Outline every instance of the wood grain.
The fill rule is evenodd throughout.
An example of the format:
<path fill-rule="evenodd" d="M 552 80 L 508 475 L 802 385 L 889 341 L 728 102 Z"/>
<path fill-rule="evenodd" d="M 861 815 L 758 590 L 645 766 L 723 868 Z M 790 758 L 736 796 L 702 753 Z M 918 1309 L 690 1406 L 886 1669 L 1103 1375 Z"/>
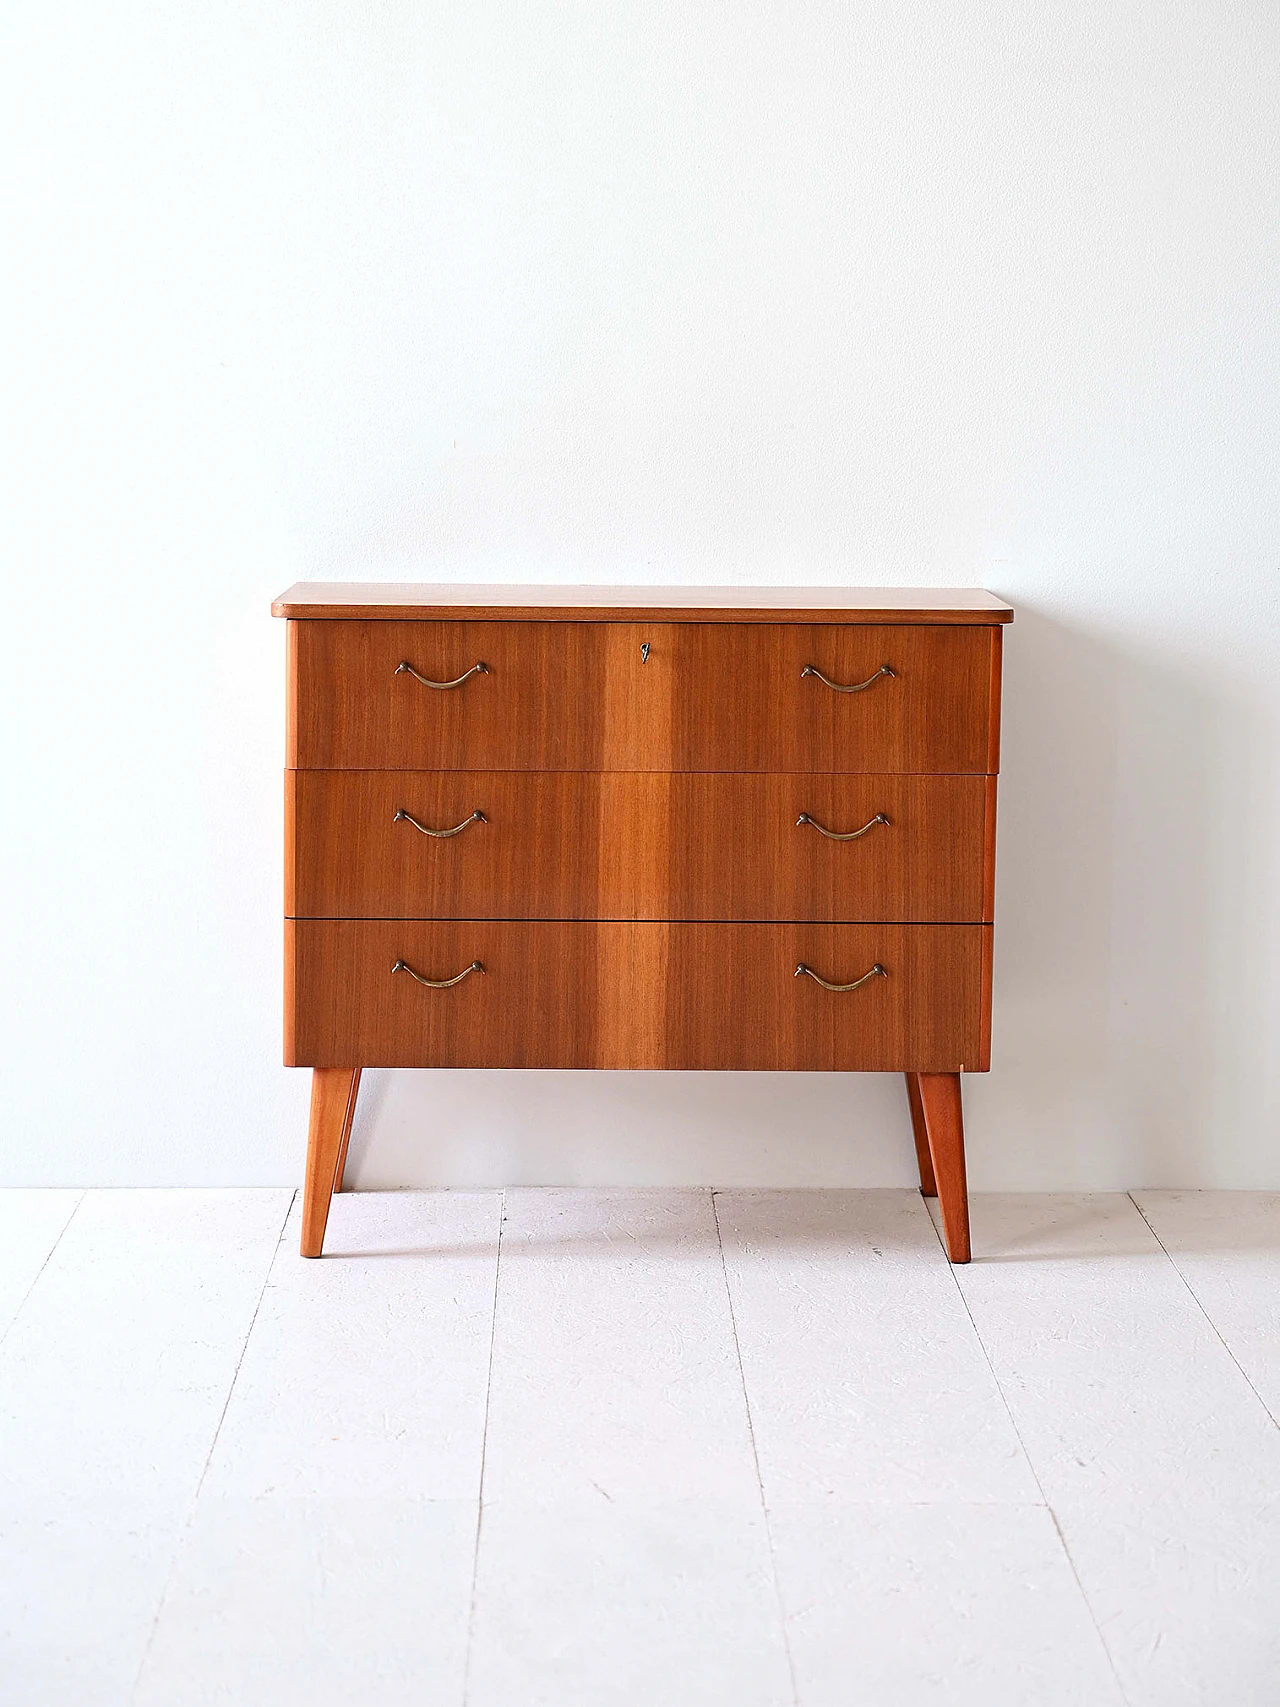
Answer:
<path fill-rule="evenodd" d="M 302 920 L 286 924 L 286 966 L 295 1031 L 285 1044 L 288 1065 L 313 1065 L 353 1060 L 372 1066 L 950 1071 L 976 1059 L 981 1027 L 982 925 L 709 924 Z M 832 982 L 850 982 L 879 962 L 889 973 L 854 991 L 836 994 L 793 972 L 801 960 Z M 427 989 L 391 967 L 401 958 L 425 978 L 450 978 L 478 959 L 485 969 L 448 990 Z"/>
<path fill-rule="evenodd" d="M 292 624 L 295 716 L 287 763 L 295 768 L 403 768 L 410 769 L 985 774 L 989 766 L 992 663 L 996 626 L 678 624 L 308 621 Z M 482 661 L 488 668 L 456 689 L 434 691 L 397 668 L 403 661 L 437 681 L 452 680 Z M 860 693 L 837 693 L 804 670 L 811 665 L 839 684 L 863 682 L 887 664 L 894 670 Z"/>
<path fill-rule="evenodd" d="M 937 1187 L 929 1147 L 926 1123 L 917 1074 L 911 1071 L 904 1074 L 922 1195 L 928 1197 L 937 1197 Z"/>
<path fill-rule="evenodd" d="M 953 1072 L 921 1072 L 918 1077 L 948 1256 L 954 1264 L 969 1263 L 971 1256 L 960 1076 Z"/>
<path fill-rule="evenodd" d="M 446 772 L 321 770 L 286 772 L 286 913 L 298 917 L 512 919 L 792 920 L 975 922 L 984 920 L 989 779 L 978 777 L 760 775 L 632 772 Z M 873 826 L 855 841 L 839 842 L 798 821 L 803 813 L 835 832 Z M 468 826 L 449 838 L 427 837 L 398 811 L 433 829 Z"/>
<path fill-rule="evenodd" d="M 993 773 L 985 778 L 983 849 L 983 893 L 981 917 L 986 923 L 994 920 L 996 831 L 997 821 L 997 799 L 998 779 Z"/>
<path fill-rule="evenodd" d="M 348 1105 L 341 1136 L 339 1152 L 335 1168 L 334 1193 L 341 1193 L 344 1189 L 345 1171 L 362 1073 L 362 1069 L 357 1069 L 353 1072 L 348 1101 Z"/>
<path fill-rule="evenodd" d="M 994 930 L 988 930 L 983 937 L 981 963 L 980 1034 L 977 1058 L 967 1063 L 967 1070 L 988 1071 L 990 1067 L 993 991 Z"/>
<path fill-rule="evenodd" d="M 481 620 L 630 621 L 720 621 L 749 622 L 826 621 L 966 623 L 1009 622 L 1014 614 L 1009 606 L 982 589 L 689 587 L 467 585 L 395 583 L 297 583 L 272 602 L 273 616 L 300 619 L 340 619 L 409 620 L 462 617 Z"/>
<path fill-rule="evenodd" d="M 272 608 L 287 621 L 285 1060 L 314 1068 L 301 1249 L 320 1254 L 332 1191 L 341 1186 L 362 1066 L 903 1071 L 924 1193 L 937 1192 L 951 1260 L 970 1260 L 960 1072 L 989 1067 L 1002 630 L 1012 611 L 979 590 L 544 588 L 297 585 Z M 875 965 L 885 972 L 844 991 L 794 973 L 801 961 L 835 984 L 853 983 Z M 458 687 L 437 692 L 398 665 L 447 682 L 484 663 Z M 846 843 L 818 831 L 859 829 L 881 815 L 884 821 Z M 862 692 L 837 692 L 806 667 L 840 683 L 872 682 Z M 404 815 L 436 830 L 467 824 L 457 836 L 424 836 Z M 399 965 L 432 980 L 465 976 L 448 988 L 426 988 Z"/>
<path fill-rule="evenodd" d="M 998 773 L 1000 766 L 1000 729 L 1002 686 L 1002 659 L 1003 629 L 994 626 L 990 631 L 991 646 L 989 660 L 988 691 L 988 711 L 986 726 L 988 744 L 985 769 L 990 774 Z"/>
<path fill-rule="evenodd" d="M 321 1253 L 349 1108 L 353 1108 L 356 1069 L 326 1065 L 313 1071 L 305 1178 L 303 1193 L 301 1240 L 300 1249 L 303 1257 L 318 1257 Z"/>
<path fill-rule="evenodd" d="M 297 624 L 285 623 L 286 646 L 285 707 L 285 741 L 286 765 L 293 761 L 288 757 L 298 750 L 299 728 L 298 716 L 299 664 L 298 652 L 300 630 Z"/>

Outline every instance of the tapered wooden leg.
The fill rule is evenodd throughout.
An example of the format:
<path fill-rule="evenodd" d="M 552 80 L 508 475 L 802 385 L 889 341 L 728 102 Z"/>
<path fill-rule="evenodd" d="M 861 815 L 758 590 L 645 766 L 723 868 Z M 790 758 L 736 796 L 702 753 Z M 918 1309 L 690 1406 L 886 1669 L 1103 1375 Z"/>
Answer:
<path fill-rule="evenodd" d="M 354 1103 L 354 1084 L 360 1069 L 340 1068 L 316 1068 L 313 1073 L 306 1169 L 303 1198 L 301 1252 L 304 1257 L 320 1257 L 349 1113 Z"/>
<path fill-rule="evenodd" d="M 922 1195 L 927 1198 L 938 1196 L 937 1189 L 930 1153 L 924 1111 L 920 1093 L 917 1074 L 909 1072 L 904 1074 L 920 1178 Z"/>
<path fill-rule="evenodd" d="M 335 1193 L 342 1192 L 344 1188 L 345 1168 L 361 1076 L 361 1069 L 356 1069 L 353 1075 L 335 1174 Z"/>
<path fill-rule="evenodd" d="M 969 1263 L 971 1255 L 960 1082 L 959 1073 L 920 1073 L 917 1079 L 924 1114 L 932 1166 L 937 1185 L 946 1246 L 951 1263 Z"/>

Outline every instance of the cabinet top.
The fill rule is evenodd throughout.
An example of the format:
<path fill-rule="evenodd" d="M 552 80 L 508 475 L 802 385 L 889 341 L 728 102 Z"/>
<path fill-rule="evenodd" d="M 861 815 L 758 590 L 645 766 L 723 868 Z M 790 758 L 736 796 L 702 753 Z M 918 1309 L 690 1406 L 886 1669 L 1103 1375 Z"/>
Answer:
<path fill-rule="evenodd" d="M 403 620 L 647 621 L 652 622 L 994 624 L 1012 621 L 1012 608 L 984 590 L 971 588 L 814 588 L 429 584 L 407 583 L 295 583 L 273 602 L 272 615 L 296 619 Z"/>

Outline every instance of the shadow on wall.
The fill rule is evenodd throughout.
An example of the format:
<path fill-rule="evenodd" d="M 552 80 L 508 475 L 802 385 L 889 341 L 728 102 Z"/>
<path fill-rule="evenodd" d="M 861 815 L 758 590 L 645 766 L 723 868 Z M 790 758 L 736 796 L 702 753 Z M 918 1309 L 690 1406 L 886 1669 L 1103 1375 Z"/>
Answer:
<path fill-rule="evenodd" d="M 369 1071 L 364 1075 L 348 1174 L 358 1188 L 544 1184 L 585 1185 L 898 1186 L 915 1182 L 912 1141 L 903 1083 L 891 1075 L 612 1072 Z"/>
<path fill-rule="evenodd" d="M 1280 1186 L 1274 1146 L 1264 1136 L 1268 1065 L 1257 1021 L 1271 999 L 1268 916 L 1265 720 L 1219 671 L 1216 697 L 1195 665 L 1121 650 L 1019 601 L 1006 646 L 992 1073 L 966 1078 L 971 1183 L 978 1189 L 1092 1189 L 1222 1184 Z M 353 1140 L 351 1180 L 361 1187 L 524 1184 L 902 1186 L 917 1182 L 902 1080 L 888 1075 L 368 1072 Z"/>
<path fill-rule="evenodd" d="M 1266 1058 L 1256 1024 L 1269 999 L 1267 853 L 1270 829 L 1258 812 L 1268 760 L 1261 750 L 1264 721 L 1219 670 L 1216 696 L 1207 670 L 1117 649 L 1020 603 L 1006 658 L 997 894 L 997 938 L 992 1073 L 968 1082 L 971 1176 L 978 1188 L 1278 1183 L 1273 1151 L 1258 1128 L 1268 1101 Z"/>

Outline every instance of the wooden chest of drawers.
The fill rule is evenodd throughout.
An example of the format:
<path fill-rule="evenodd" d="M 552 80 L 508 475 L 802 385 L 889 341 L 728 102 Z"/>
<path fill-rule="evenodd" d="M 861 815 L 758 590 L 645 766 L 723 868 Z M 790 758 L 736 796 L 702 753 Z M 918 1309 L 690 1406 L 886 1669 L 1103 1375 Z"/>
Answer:
<path fill-rule="evenodd" d="M 302 1250 L 319 1256 L 332 1192 L 338 1190 L 363 1066 L 873 1070 L 905 1073 L 923 1191 L 939 1195 L 951 1259 L 969 1257 L 959 1073 L 989 1067 L 995 812 L 1002 626 L 1013 612 L 980 591 L 296 586 L 272 606 L 288 622 L 285 1063 L 314 1069 Z"/>

